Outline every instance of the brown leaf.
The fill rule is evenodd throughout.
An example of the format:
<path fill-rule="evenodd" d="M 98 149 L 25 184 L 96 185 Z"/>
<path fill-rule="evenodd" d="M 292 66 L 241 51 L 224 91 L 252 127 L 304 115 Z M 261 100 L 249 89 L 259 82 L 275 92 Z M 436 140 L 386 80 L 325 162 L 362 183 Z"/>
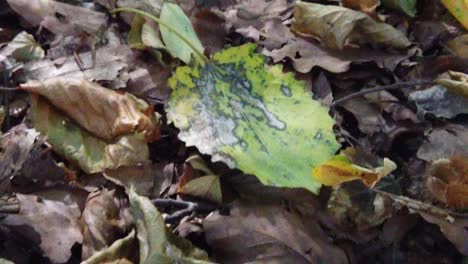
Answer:
<path fill-rule="evenodd" d="M 468 148 L 465 147 L 468 145 L 468 130 L 464 126 L 458 125 L 450 125 L 450 126 L 435 129 L 429 132 L 427 137 L 427 141 L 422 144 L 417 153 L 418 158 L 427 161 L 433 161 L 441 159 L 447 159 L 453 156 L 457 155 L 468 156 Z"/>
<path fill-rule="evenodd" d="M 376 13 L 376 9 L 380 4 L 380 0 L 343 0 L 342 3 L 343 6 L 352 9 L 363 12 L 364 13 L 378 20 L 378 17 Z"/>
<path fill-rule="evenodd" d="M 148 161 L 146 161 L 134 166 L 126 166 L 111 170 L 107 170 L 103 173 L 104 177 L 113 182 L 128 189 L 133 185 L 135 192 L 141 195 L 149 195 L 150 191 L 153 187 L 154 175 L 153 165 Z"/>
<path fill-rule="evenodd" d="M 463 58 L 468 59 L 468 34 L 464 34 L 464 35 L 459 36 L 447 42 L 447 46 L 454 54 Z"/>
<path fill-rule="evenodd" d="M 113 242 L 122 237 L 130 230 L 130 226 L 132 222 L 131 216 L 127 206 L 125 207 L 124 202 L 116 196 L 115 190 L 110 191 L 105 190 L 89 194 L 87 203 L 82 215 L 81 220 L 83 224 L 83 239 L 82 260 L 85 260 L 89 258 L 97 252 L 110 246 Z"/>
<path fill-rule="evenodd" d="M 159 138 L 159 128 L 152 110 L 147 115 L 148 105 L 144 102 L 129 94 L 120 94 L 116 92 L 87 81 L 67 78 L 56 78 L 43 81 L 30 81 L 21 85 L 21 88 L 28 91 L 45 97 L 55 106 L 66 113 L 81 126 L 96 136 L 108 140 L 113 140 L 119 136 L 139 132 L 144 133 L 148 141 L 153 141 Z"/>
<path fill-rule="evenodd" d="M 196 14 L 193 23 L 194 28 L 198 36 L 204 47 L 207 54 L 212 54 L 219 51 L 224 47 L 225 41 L 225 37 L 224 20 L 219 17 L 214 13 L 208 10 L 202 10 Z"/>
<path fill-rule="evenodd" d="M 17 215 L 9 215 L 3 220 L 5 225 L 18 227 L 24 225 L 32 227 L 36 233 L 24 234 L 34 240 L 35 236 L 39 235 L 39 246 L 50 259 L 53 263 L 64 263 L 70 258 L 72 246 L 76 243 L 82 243 L 83 239 L 78 220 L 81 213 L 77 203 L 67 204 L 61 201 L 56 201 L 45 199 L 41 199 L 34 195 L 30 195 L 16 194 L 20 205 L 20 213 Z"/>
<path fill-rule="evenodd" d="M 237 202 L 233 204 L 229 217 L 216 213 L 208 216 L 203 223 L 207 241 L 213 250 L 215 259 L 227 263 L 265 262 L 273 263 L 348 263 L 345 253 L 340 249 L 330 243 L 325 234 L 314 219 L 302 217 L 298 214 L 287 210 L 278 205 L 258 204 Z"/>

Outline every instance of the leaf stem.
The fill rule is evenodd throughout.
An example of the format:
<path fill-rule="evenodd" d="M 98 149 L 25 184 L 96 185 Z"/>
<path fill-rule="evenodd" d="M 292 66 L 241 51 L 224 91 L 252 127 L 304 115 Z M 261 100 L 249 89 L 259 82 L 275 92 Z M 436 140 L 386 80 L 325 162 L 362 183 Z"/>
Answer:
<path fill-rule="evenodd" d="M 118 12 L 129 12 L 144 16 L 152 20 L 161 26 L 165 27 L 166 28 L 171 31 L 177 36 L 192 49 L 199 59 L 201 59 L 203 63 L 208 63 L 209 59 L 202 53 L 196 49 L 194 45 L 186 38 L 175 29 L 171 26 L 162 21 L 159 18 L 144 11 L 133 8 L 116 8 L 118 9 L 114 9 L 109 13 L 114 14 Z"/>

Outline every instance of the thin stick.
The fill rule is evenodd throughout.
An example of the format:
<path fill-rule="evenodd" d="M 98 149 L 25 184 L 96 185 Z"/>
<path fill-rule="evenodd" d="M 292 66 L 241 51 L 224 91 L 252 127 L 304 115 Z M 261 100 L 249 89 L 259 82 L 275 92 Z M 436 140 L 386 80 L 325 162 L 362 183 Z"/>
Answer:
<path fill-rule="evenodd" d="M 377 92 L 385 90 L 389 90 L 405 88 L 409 88 L 417 85 L 434 84 L 434 81 L 418 80 L 418 81 L 400 82 L 388 85 L 373 87 L 375 88 L 364 89 L 358 92 L 350 94 L 339 99 L 334 101 L 330 106 L 330 107 L 334 107 L 356 97 L 358 97 L 362 96 L 366 94 Z"/>
<path fill-rule="evenodd" d="M 205 55 L 198 51 L 192 43 L 175 29 L 171 26 L 162 21 L 158 18 L 146 12 L 133 8 L 118 8 L 113 10 L 109 13 L 114 14 L 118 12 L 132 12 L 142 16 L 145 16 L 149 18 L 158 24 L 165 27 L 166 28 L 171 31 L 176 35 L 191 48 L 204 63 L 208 63 L 210 61 L 209 60 Z"/>

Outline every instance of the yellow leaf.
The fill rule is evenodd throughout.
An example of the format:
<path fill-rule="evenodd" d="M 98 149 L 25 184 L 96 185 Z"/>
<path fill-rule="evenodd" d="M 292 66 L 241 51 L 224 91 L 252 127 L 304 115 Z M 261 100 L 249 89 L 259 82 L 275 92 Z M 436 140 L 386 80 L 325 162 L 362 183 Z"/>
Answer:
<path fill-rule="evenodd" d="M 468 29 L 468 1 L 464 0 L 442 0 L 442 3 L 458 21 L 463 25 L 465 29 Z"/>

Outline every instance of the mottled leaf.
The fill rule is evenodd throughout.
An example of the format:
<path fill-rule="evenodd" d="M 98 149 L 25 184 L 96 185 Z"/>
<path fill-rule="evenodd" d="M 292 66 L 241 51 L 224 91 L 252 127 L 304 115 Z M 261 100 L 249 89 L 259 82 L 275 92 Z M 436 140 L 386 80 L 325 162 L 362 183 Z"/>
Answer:
<path fill-rule="evenodd" d="M 466 29 L 468 29 L 468 5 L 466 1 L 467 0 L 442 0 L 441 2 L 464 27 Z"/>
<path fill-rule="evenodd" d="M 18 61 L 28 61 L 37 60 L 43 58 L 45 54 L 43 49 L 41 48 L 40 44 L 37 43 L 32 35 L 24 31 L 20 33 L 3 48 L 0 53 L 5 56 L 10 56 L 10 55 Z"/>
<path fill-rule="evenodd" d="M 114 140 L 119 136 L 131 134 L 135 132 L 143 133 L 147 138 L 149 142 L 159 138 L 159 128 L 152 110 L 146 115 L 146 110 L 150 109 L 147 103 L 130 94 L 121 94 L 109 89 L 99 86 L 98 84 L 79 79 L 63 78 L 53 78 L 43 81 L 30 81 L 21 85 L 21 88 L 31 93 L 38 94 L 46 98 L 56 107 L 67 114 L 77 123 L 95 136 L 109 141 Z"/>
<path fill-rule="evenodd" d="M 409 16 L 414 17 L 416 12 L 416 8 L 417 0 L 382 0 L 382 5 L 388 8 L 395 9 L 403 12 Z"/>
<path fill-rule="evenodd" d="M 103 171 L 106 169 L 114 169 L 123 166 L 135 165 L 141 162 L 149 159 L 149 151 L 143 135 L 139 134 L 133 134 L 121 137 L 114 142 L 110 143 L 95 137 L 88 132 L 82 129 L 73 121 L 63 115 L 59 111 L 49 104 L 47 100 L 38 96 L 34 95 L 32 112 L 33 114 L 33 124 L 37 131 L 47 137 L 50 144 L 54 147 L 54 151 L 60 154 L 71 162 L 77 165 L 87 173 L 94 173 Z"/>
<path fill-rule="evenodd" d="M 313 169 L 313 175 L 316 180 L 321 183 L 328 186 L 335 186 L 347 181 L 360 180 L 364 182 L 367 186 L 373 187 L 377 182 L 379 180 L 389 174 L 397 168 L 396 164 L 388 158 L 384 158 L 382 162 L 378 162 L 380 166 L 362 166 L 365 164 L 358 164 L 353 162 L 353 160 L 359 157 L 361 158 L 367 155 L 370 159 L 377 160 L 377 157 L 373 156 L 368 153 L 364 153 L 364 150 L 351 148 L 348 148 L 338 155 L 333 157 L 322 165 L 318 166 Z M 369 164 L 369 161 L 365 162 Z"/>
<path fill-rule="evenodd" d="M 310 176 L 310 168 L 322 163 L 329 159 L 339 147 L 332 129 L 334 122 L 327 113 L 328 109 L 313 100 L 304 83 L 293 78 L 292 74 L 283 73 L 281 66 L 265 67 L 265 58 L 254 51 L 256 46 L 251 43 L 242 46 L 228 49 L 215 54 L 210 64 L 178 68 L 175 75 L 169 80 L 169 85 L 174 89 L 167 107 L 168 119 L 180 129 L 179 138 L 186 142 L 188 146 L 195 146 L 203 153 L 212 155 L 213 161 L 223 161 L 232 168 L 236 167 L 250 174 L 255 174 L 264 184 L 285 187 L 303 187 L 317 193 L 321 185 Z"/>
<path fill-rule="evenodd" d="M 407 47 L 411 44 L 404 34 L 387 24 L 377 22 L 370 17 L 360 12 L 337 6 L 329 6 L 299 1 L 295 3 L 294 14 L 294 21 L 291 29 L 299 34 L 312 35 L 320 38 L 325 45 L 332 48 L 343 49 L 347 39 L 356 42 L 368 42 L 386 45 L 397 48 L 403 48 Z"/>
<path fill-rule="evenodd" d="M 188 241 L 174 236 L 166 227 L 162 216 L 147 197 L 140 196 L 130 189 L 128 193 L 130 201 L 130 210 L 134 218 L 140 250 L 140 263 L 207 263 L 208 258 L 205 252 L 195 247 Z"/>
<path fill-rule="evenodd" d="M 191 43 L 198 53 L 203 54 L 204 49 L 193 28 L 190 20 L 179 6 L 171 3 L 165 3 L 162 8 L 160 18 L 160 20 L 174 29 Z M 183 41 L 172 31 L 163 26 L 160 29 L 162 38 L 167 48 L 171 54 L 188 64 L 190 62 L 191 56 L 195 51 L 188 44 Z"/>

